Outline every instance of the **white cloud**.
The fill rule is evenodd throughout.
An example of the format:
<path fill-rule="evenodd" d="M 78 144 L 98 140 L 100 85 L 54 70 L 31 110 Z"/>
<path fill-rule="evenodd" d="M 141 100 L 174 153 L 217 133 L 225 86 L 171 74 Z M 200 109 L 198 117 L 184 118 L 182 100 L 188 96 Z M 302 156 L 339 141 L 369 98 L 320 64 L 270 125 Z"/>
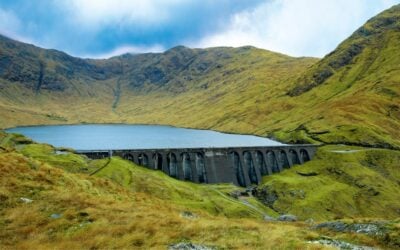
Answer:
<path fill-rule="evenodd" d="M 264 3 L 249 11 L 245 11 L 234 14 L 231 18 L 230 22 L 222 32 L 210 35 L 197 42 L 190 43 L 193 47 L 235 46 L 251 45 L 296 56 L 316 56 L 320 57 L 334 49 L 336 45 L 347 37 L 368 19 L 379 12 L 399 2 L 398 0 L 374 0 L 373 4 L 368 0 L 277 0 L 272 0 Z"/>
<path fill-rule="evenodd" d="M 13 12 L 4 10 L 0 8 L 0 33 L 7 36 L 14 37 L 16 36 L 15 32 L 20 29 L 21 25 L 21 23 L 19 19 L 15 16 Z"/>
<path fill-rule="evenodd" d="M 125 45 L 117 48 L 108 53 L 96 55 L 87 55 L 82 57 L 86 58 L 101 59 L 106 59 L 115 56 L 117 56 L 128 53 L 132 54 L 145 53 L 151 52 L 156 53 L 165 51 L 164 47 L 160 45 L 146 46 L 141 46 Z"/>
<path fill-rule="evenodd" d="M 32 39 L 20 34 L 23 27 L 21 20 L 14 14 L 14 12 L 8 10 L 4 10 L 0 8 L 0 34 L 16 40 L 19 41 L 32 44 L 39 45 L 39 43 L 33 39 Z"/>
<path fill-rule="evenodd" d="M 107 0 L 67 0 L 61 2 L 59 1 L 55 3 L 61 4 L 63 9 L 70 12 L 73 21 L 85 26 L 99 26 L 110 23 L 129 24 L 133 23 L 138 24 L 147 25 L 156 23 L 160 23 L 167 20 L 171 17 L 172 13 L 171 9 L 181 4 L 189 2 L 186 0 Z"/>

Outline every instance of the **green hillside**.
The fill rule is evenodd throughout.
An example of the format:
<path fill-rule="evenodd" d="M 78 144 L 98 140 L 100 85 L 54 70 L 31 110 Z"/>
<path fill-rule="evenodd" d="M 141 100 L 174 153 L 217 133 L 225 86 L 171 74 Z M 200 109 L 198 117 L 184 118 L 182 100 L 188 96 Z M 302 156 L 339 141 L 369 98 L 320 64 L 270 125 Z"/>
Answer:
<path fill-rule="evenodd" d="M 312 138 L 326 142 L 335 143 L 345 142 L 362 145 L 369 145 L 381 147 L 399 147 L 400 129 L 400 109 L 399 105 L 400 87 L 400 6 L 397 5 L 373 18 L 360 28 L 349 38 L 339 45 L 337 49 L 317 63 L 296 81 L 296 85 L 288 91 L 288 95 L 294 100 L 301 102 L 305 100 L 310 100 L 297 109 L 292 110 L 296 113 L 303 112 L 309 114 L 308 118 L 303 118 L 297 132 L 307 133 Z"/>
<path fill-rule="evenodd" d="M 288 222 L 266 221 L 262 218 L 266 215 L 275 217 L 279 214 L 251 196 L 244 195 L 237 198 L 229 194 L 245 191 L 230 184 L 208 185 L 178 181 L 159 171 L 149 170 L 118 158 L 93 161 L 68 151 L 62 151 L 46 144 L 37 144 L 22 136 L 0 133 L 0 234 L 0 249 L 107 249 L 113 248 L 156 249 L 166 249 L 169 245 L 181 242 L 189 242 L 222 249 L 274 249 L 278 246 L 283 249 L 326 249 L 324 245 L 309 242 L 329 239 L 388 249 L 398 248 L 399 220 L 392 220 L 391 214 L 378 209 L 378 205 L 370 207 L 377 219 L 367 219 L 356 216 L 349 217 L 342 213 L 343 223 L 350 225 L 379 225 L 379 235 L 366 235 L 362 233 L 329 231 L 310 227 L 314 224 L 329 218 L 329 214 L 323 213 L 312 222 Z M 378 190 L 390 189 L 392 184 L 383 181 Z M 299 211 L 300 216 L 304 218 L 315 214 Z M 319 204 L 309 202 L 309 208 L 318 209 Z M 324 171 L 320 171 L 319 180 L 325 175 Z M 283 176 L 291 174 L 288 170 Z"/>

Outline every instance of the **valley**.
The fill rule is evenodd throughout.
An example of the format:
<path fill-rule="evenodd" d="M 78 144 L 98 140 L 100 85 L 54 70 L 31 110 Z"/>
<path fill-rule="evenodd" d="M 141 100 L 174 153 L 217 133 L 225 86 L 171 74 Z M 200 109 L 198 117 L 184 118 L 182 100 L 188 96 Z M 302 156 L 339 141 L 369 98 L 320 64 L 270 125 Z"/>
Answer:
<path fill-rule="evenodd" d="M 312 160 L 300 165 L 295 164 L 279 173 L 262 176 L 258 184 L 242 188 L 229 183 L 198 184 L 172 178 L 161 171 L 147 169 L 119 156 L 102 159 L 91 159 L 71 149 L 36 142 L 22 135 L 0 132 L 0 249 L 107 249 L 111 248 L 164 249 L 179 244 L 198 244 L 209 249 L 291 249 L 357 249 L 357 245 L 377 249 L 400 249 L 400 164 L 400 5 L 396 5 L 372 18 L 323 58 L 294 57 L 250 46 L 199 49 L 178 46 L 161 53 L 125 54 L 105 59 L 76 58 L 60 51 L 41 48 L 0 35 L 0 129 L 22 126 L 67 124 L 125 124 L 166 125 L 266 137 L 282 143 L 319 145 Z"/>

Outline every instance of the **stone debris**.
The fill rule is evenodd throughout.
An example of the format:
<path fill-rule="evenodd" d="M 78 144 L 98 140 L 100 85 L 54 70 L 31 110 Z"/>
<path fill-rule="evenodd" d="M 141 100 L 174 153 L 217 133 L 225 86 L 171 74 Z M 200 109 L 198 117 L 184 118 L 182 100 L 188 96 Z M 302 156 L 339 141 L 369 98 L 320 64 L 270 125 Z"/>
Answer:
<path fill-rule="evenodd" d="M 308 219 L 304 222 L 311 226 L 315 225 L 315 223 L 314 219 L 310 218 Z"/>
<path fill-rule="evenodd" d="M 190 243 L 191 242 L 183 242 L 179 243 L 173 244 L 168 247 L 168 250 L 215 250 L 218 248 L 203 245 Z"/>
<path fill-rule="evenodd" d="M 20 200 L 21 201 L 24 203 L 31 203 L 34 201 L 32 199 L 26 198 L 25 197 L 21 197 Z"/>
<path fill-rule="evenodd" d="M 284 214 L 286 215 L 281 215 L 278 217 L 278 221 L 294 222 L 298 220 L 297 216 L 288 214 Z"/>
<path fill-rule="evenodd" d="M 192 219 L 197 219 L 199 216 L 189 211 L 184 211 L 180 213 L 180 216 L 184 218 L 194 220 Z"/>
<path fill-rule="evenodd" d="M 276 221 L 278 220 L 268 215 L 264 215 L 263 219 L 265 220 L 263 221 Z"/>
<path fill-rule="evenodd" d="M 51 214 L 50 217 L 50 218 L 54 219 L 58 219 L 62 217 L 62 214 L 54 213 L 55 214 Z"/>
<path fill-rule="evenodd" d="M 346 242 L 328 238 L 324 238 L 322 239 L 317 240 L 313 241 L 309 241 L 309 243 L 318 244 L 319 244 L 336 248 L 342 250 L 377 250 L 377 248 L 370 247 L 366 246 L 362 246 L 356 245 Z"/>
<path fill-rule="evenodd" d="M 380 222 L 374 223 L 358 223 L 350 224 L 342 222 L 338 221 L 340 222 L 327 222 L 319 224 L 314 227 L 316 229 L 322 229 L 324 228 L 338 232 L 351 232 L 370 235 L 382 235 L 386 232 L 385 231 L 384 225 Z"/>

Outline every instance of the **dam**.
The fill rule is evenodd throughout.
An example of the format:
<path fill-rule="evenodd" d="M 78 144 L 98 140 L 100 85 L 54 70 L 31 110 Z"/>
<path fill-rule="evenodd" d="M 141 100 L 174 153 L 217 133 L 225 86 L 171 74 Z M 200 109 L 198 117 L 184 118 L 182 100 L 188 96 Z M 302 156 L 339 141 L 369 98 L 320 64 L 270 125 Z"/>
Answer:
<path fill-rule="evenodd" d="M 37 141 L 51 144 L 58 147 L 67 147 L 72 148 L 78 153 L 93 159 L 98 159 L 117 156 L 153 170 L 159 170 L 176 179 L 190 181 L 197 183 L 232 183 L 239 186 L 247 187 L 261 182 L 262 176 L 274 174 L 293 166 L 302 164 L 312 159 L 317 149 L 316 145 L 295 145 L 285 144 L 266 138 L 249 135 L 229 134 L 208 130 L 200 130 L 157 125 L 85 124 L 87 125 L 62 125 L 23 127 L 9 129 L 8 132 L 21 133 Z"/>
<path fill-rule="evenodd" d="M 237 147 L 201 148 L 172 148 L 150 149 L 132 149 L 104 150 L 78 150 L 77 153 L 85 155 L 90 158 L 95 159 L 99 159 L 114 156 L 118 156 L 150 169 L 162 171 L 168 175 L 177 179 L 199 183 L 232 183 L 238 186 L 247 187 L 261 182 L 263 176 L 278 173 L 285 169 L 290 168 L 295 165 L 300 165 L 310 160 L 314 157 L 317 147 L 314 145 L 282 145 L 278 146 Z"/>

